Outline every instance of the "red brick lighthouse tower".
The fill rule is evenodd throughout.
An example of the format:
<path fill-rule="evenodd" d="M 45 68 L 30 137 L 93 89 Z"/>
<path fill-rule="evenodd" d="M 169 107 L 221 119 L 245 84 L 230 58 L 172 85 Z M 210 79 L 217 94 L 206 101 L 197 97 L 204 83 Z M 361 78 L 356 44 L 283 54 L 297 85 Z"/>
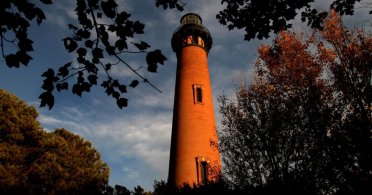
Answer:
<path fill-rule="evenodd" d="M 208 67 L 207 55 L 212 45 L 212 39 L 208 30 L 203 26 L 201 17 L 194 13 L 190 13 L 183 16 L 180 21 L 181 25 L 174 33 L 171 42 L 174 52 L 176 52 L 178 61 L 174 105 L 170 158 L 168 182 L 170 185 L 179 186 L 184 183 L 193 184 L 204 184 L 213 179 L 216 174 L 221 172 L 220 157 L 217 145 L 216 122 L 215 124 L 214 112 Z M 211 143 L 215 143 L 214 147 Z"/>

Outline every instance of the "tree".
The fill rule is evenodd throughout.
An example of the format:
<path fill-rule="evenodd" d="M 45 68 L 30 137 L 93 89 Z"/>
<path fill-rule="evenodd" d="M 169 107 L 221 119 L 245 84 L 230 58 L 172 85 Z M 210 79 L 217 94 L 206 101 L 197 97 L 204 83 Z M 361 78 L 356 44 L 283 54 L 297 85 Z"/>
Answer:
<path fill-rule="evenodd" d="M 226 25 L 229 30 L 236 29 L 244 29 L 246 33 L 244 39 L 248 41 L 255 38 L 261 39 L 269 37 L 272 32 L 276 34 L 283 30 L 293 27 L 291 22 L 297 15 L 301 15 L 301 20 L 313 28 L 321 29 L 323 26 L 323 21 L 327 16 L 327 12 L 330 10 L 334 10 L 341 15 L 353 15 L 355 10 L 355 4 L 362 1 L 360 0 L 333 0 L 330 4 L 330 8 L 329 10 L 320 10 L 316 4 L 314 5 L 315 0 L 284 0 L 280 1 L 274 0 L 221 0 L 221 4 L 225 4 L 225 8 L 218 13 L 216 17 L 222 25 Z M 156 6 L 159 7 L 174 9 L 178 9 L 179 11 L 183 11 L 185 3 L 179 0 L 156 0 Z M 365 2 L 365 6 L 371 8 L 371 3 Z M 372 14 L 372 10 L 368 13 Z"/>
<path fill-rule="evenodd" d="M 227 179 L 234 187 L 255 193 L 274 193 L 282 192 L 288 194 L 350 193 L 363 194 L 371 192 L 371 152 L 371 111 L 372 67 L 368 65 L 372 63 L 372 37 L 361 30 L 351 30 L 342 26 L 340 17 L 332 11 L 324 25 L 324 30 L 316 31 L 309 37 L 282 30 L 272 46 L 264 45 L 259 48 L 259 56 L 255 68 L 256 78 L 250 86 L 243 85 L 236 90 L 236 100 L 228 100 L 225 95 L 220 98 L 221 104 L 220 111 L 223 116 L 222 129 L 220 136 L 220 148 L 223 155 L 224 169 Z"/>
<path fill-rule="evenodd" d="M 42 87 L 44 91 L 39 97 L 41 100 L 40 107 L 48 106 L 50 110 L 54 104 L 54 98 L 53 93 L 55 89 L 59 92 L 67 89 L 73 84 L 70 88 L 73 93 L 80 96 L 85 92 L 89 92 L 92 86 L 99 84 L 105 89 L 106 94 L 114 98 L 119 108 L 127 107 L 128 101 L 124 96 L 127 91 L 127 85 L 122 83 L 122 81 L 111 76 L 112 67 L 120 64 L 128 68 L 144 82 L 148 84 L 160 92 L 154 85 L 126 62 L 123 53 L 146 53 L 147 70 L 150 72 L 157 72 L 158 64 L 164 64 L 166 57 L 158 50 L 148 51 L 150 45 L 143 41 L 136 40 L 134 36 L 138 34 L 143 34 L 145 25 L 139 21 L 132 21 L 130 18 L 131 14 L 124 11 L 121 12 L 117 9 L 118 5 L 115 0 L 76 0 L 76 5 L 75 12 L 77 16 L 77 24 L 66 24 L 73 34 L 62 39 L 67 52 L 75 54 L 77 63 L 68 62 L 63 65 L 56 71 L 50 68 L 41 75 L 45 78 Z M 39 26 L 46 18 L 43 10 L 41 4 L 52 5 L 52 0 L 40 0 L 39 4 L 32 1 L 26 0 L 8 1 L 0 1 L 0 29 L 1 53 L 8 67 L 14 67 L 19 68 L 21 64 L 27 66 L 32 59 L 29 52 L 33 51 L 33 42 L 28 36 L 28 30 L 34 19 Z M 132 80 L 128 86 L 134 88 L 139 84 L 139 80 Z M 7 49 L 7 45 L 17 45 L 17 50 Z M 132 44 L 137 48 L 133 52 L 130 48 L 128 44 Z M 71 82 L 72 77 L 76 77 L 76 81 Z M 105 76 L 99 76 L 101 71 Z"/>
<path fill-rule="evenodd" d="M 114 189 L 115 191 L 114 190 L 114 195 L 130 195 L 130 192 L 125 186 L 115 185 Z"/>
<path fill-rule="evenodd" d="M 14 95 L 10 94 L 5 91 L 0 89 L 0 158 L 0 187 L 2 191 L 7 190 L 14 191 L 18 190 L 22 191 L 21 186 L 27 186 L 27 175 L 28 169 L 32 163 L 37 158 L 30 153 L 40 147 L 44 133 L 41 129 L 40 124 L 36 121 L 37 113 L 33 107 L 29 106 L 19 99 Z"/>
<path fill-rule="evenodd" d="M 59 194 L 63 193 L 74 194 L 100 194 L 104 189 L 108 181 L 109 169 L 107 165 L 101 161 L 99 153 L 92 147 L 91 143 L 72 133 L 64 129 L 57 129 L 52 132 L 47 132 L 41 129 L 40 124 L 36 121 L 37 113 L 35 108 L 26 104 L 15 96 L 8 93 L 0 89 L 0 134 L 0 149 L 1 153 L 0 160 L 0 192 L 3 194 Z"/>
<path fill-rule="evenodd" d="M 321 56 L 325 59 L 332 74 L 333 78 L 334 103 L 336 108 L 334 112 L 336 122 L 329 130 L 332 137 L 332 144 L 330 148 L 332 160 L 332 164 L 335 168 L 334 173 L 341 181 L 339 187 L 346 193 L 352 193 L 361 194 L 366 192 L 371 193 L 372 175 L 372 156 L 371 152 L 372 148 L 372 141 L 371 137 L 372 131 L 372 50 L 372 36 L 359 29 L 351 30 L 343 27 L 337 15 L 332 15 L 333 20 L 328 20 L 325 24 L 325 31 L 321 31 L 322 35 L 327 42 L 322 43 L 318 46 L 322 54 Z M 327 48 L 327 43 L 331 48 Z"/>
<path fill-rule="evenodd" d="M 140 186 L 139 185 L 135 187 L 134 188 L 133 194 L 136 195 L 144 195 L 145 193 L 144 189 Z"/>
<path fill-rule="evenodd" d="M 263 38 L 267 38 L 271 32 L 277 33 L 292 26 L 291 22 L 297 15 L 301 14 L 301 18 L 302 22 L 307 21 L 308 25 L 314 28 L 321 29 L 323 21 L 327 16 L 327 10 L 320 10 L 315 6 L 313 6 L 315 0 L 286 0 L 282 1 L 268 0 L 261 1 L 247 0 L 222 0 L 221 3 L 224 4 L 226 3 L 226 7 L 216 16 L 219 21 L 222 25 L 227 25 L 230 31 L 235 28 L 240 29 L 244 29 L 246 33 L 244 40 L 250 40 L 256 38 L 262 39 Z M 341 15 L 353 15 L 356 2 L 360 2 L 362 0 L 333 0 L 330 5 L 330 9 L 334 10 Z"/>

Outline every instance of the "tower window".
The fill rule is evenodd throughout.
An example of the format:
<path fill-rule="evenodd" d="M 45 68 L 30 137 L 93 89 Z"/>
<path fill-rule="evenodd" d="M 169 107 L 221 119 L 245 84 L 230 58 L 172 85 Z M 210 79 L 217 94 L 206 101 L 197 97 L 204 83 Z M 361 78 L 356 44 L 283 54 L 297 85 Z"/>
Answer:
<path fill-rule="evenodd" d="M 203 48 L 204 46 L 204 42 L 202 38 L 200 37 L 198 37 L 198 45 L 202 46 Z"/>
<path fill-rule="evenodd" d="M 208 181 L 208 170 L 209 160 L 207 158 L 203 157 L 196 157 L 196 162 L 197 180 L 198 184 L 206 185 Z"/>
<path fill-rule="evenodd" d="M 201 166 L 201 183 L 204 185 L 208 184 L 207 183 L 207 170 L 208 172 L 207 167 L 207 162 L 205 161 L 200 163 L 201 164 L 200 168 Z"/>
<path fill-rule="evenodd" d="M 203 87 L 200 85 L 193 85 L 194 101 L 194 103 L 198 104 L 202 104 L 203 102 Z"/>

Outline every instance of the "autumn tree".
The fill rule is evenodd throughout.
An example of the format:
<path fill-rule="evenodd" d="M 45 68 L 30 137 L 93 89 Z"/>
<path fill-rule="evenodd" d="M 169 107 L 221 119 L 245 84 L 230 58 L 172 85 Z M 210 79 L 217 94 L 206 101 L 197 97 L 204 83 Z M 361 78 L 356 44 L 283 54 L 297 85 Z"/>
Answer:
<path fill-rule="evenodd" d="M 36 120 L 37 114 L 35 108 L 26 104 L 15 96 L 8 93 L 3 90 L 0 90 L 0 161 L 0 192 L 3 194 L 62 194 L 100 194 L 104 189 L 108 181 L 109 173 L 109 169 L 107 165 L 101 161 L 99 153 L 92 147 L 91 143 L 76 135 L 64 129 L 57 129 L 51 132 L 44 131 Z"/>
<path fill-rule="evenodd" d="M 6 190 L 15 190 L 22 189 L 22 186 L 28 185 L 27 178 L 28 169 L 31 169 L 32 163 L 38 158 L 32 154 L 33 151 L 37 151 L 42 145 L 42 136 L 46 133 L 41 130 L 40 124 L 36 121 L 37 113 L 35 109 L 17 98 L 17 97 L 0 89 L 0 165 L 0 181 L 1 191 Z"/>
<path fill-rule="evenodd" d="M 348 29 L 342 26 L 340 17 L 336 15 L 331 15 L 332 19 L 325 22 L 325 30 L 320 32 L 325 41 L 318 44 L 318 49 L 321 57 L 327 65 L 332 76 L 332 82 L 333 102 L 335 105 L 333 126 L 329 128 L 329 133 L 331 137 L 330 153 L 334 170 L 333 175 L 339 179 L 338 187 L 346 193 L 350 193 L 361 194 L 367 192 L 371 193 L 372 175 L 372 110 L 372 35 L 367 33 L 360 29 Z"/>
<path fill-rule="evenodd" d="M 41 76 L 45 78 L 42 87 L 44 91 L 39 97 L 41 101 L 40 107 L 47 106 L 51 109 L 54 104 L 54 98 L 53 94 L 56 90 L 61 91 L 70 89 L 72 93 L 80 96 L 84 93 L 89 92 L 92 86 L 99 85 L 105 89 L 106 94 L 114 98 L 119 108 L 127 107 L 128 101 L 125 97 L 128 86 L 134 88 L 141 82 L 147 83 L 156 90 L 161 91 L 127 62 L 124 54 L 129 52 L 132 53 L 146 53 L 147 72 L 157 72 L 158 64 L 164 64 L 166 57 L 158 50 L 149 51 L 150 45 L 144 41 L 136 40 L 136 35 L 143 34 L 145 25 L 139 21 L 130 20 L 131 14 L 124 11 L 118 10 L 118 5 L 116 0 L 76 0 L 75 15 L 76 13 L 76 23 L 70 24 L 66 24 L 66 28 L 70 29 L 71 36 L 61 38 L 65 47 L 67 52 L 75 55 L 76 62 L 69 62 L 63 63 L 57 71 L 49 67 Z M 53 4 L 52 0 L 44 0 L 36 1 L 22 0 L 12 1 L 6 0 L 0 2 L 0 44 L 2 57 L 4 58 L 7 66 L 11 68 L 18 68 L 22 65 L 27 66 L 33 58 L 30 53 L 33 51 L 33 40 L 28 36 L 30 26 L 35 24 L 40 25 L 47 19 L 43 9 L 41 7 L 45 4 L 49 6 Z M 112 68 L 119 65 L 129 69 L 139 78 L 128 82 L 125 78 L 115 78 L 111 76 Z M 16 46 L 15 50 L 9 47 Z"/>
<path fill-rule="evenodd" d="M 220 111 L 223 116 L 220 144 L 224 165 L 224 172 L 231 185 L 242 190 L 254 193 L 316 194 L 341 193 L 365 193 L 371 191 L 371 152 L 371 120 L 372 58 L 372 39 L 370 35 L 360 30 L 348 29 L 342 26 L 340 17 L 333 11 L 324 24 L 324 30 L 316 31 L 310 36 L 282 30 L 272 46 L 264 45 L 259 48 L 259 57 L 255 66 L 255 78 L 252 84 L 240 86 L 237 90 L 235 100 L 229 100 L 225 95 L 220 98 L 221 104 Z"/>

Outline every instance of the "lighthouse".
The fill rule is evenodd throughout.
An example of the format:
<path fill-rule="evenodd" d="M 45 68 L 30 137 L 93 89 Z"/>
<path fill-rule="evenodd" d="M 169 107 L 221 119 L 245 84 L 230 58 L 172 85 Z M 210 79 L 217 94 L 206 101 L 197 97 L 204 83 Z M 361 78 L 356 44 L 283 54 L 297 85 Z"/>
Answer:
<path fill-rule="evenodd" d="M 214 180 L 219 173 L 221 173 L 220 156 L 217 141 L 218 143 L 212 96 L 212 89 L 210 83 L 207 57 L 212 45 L 212 39 L 210 33 L 202 24 L 202 20 L 199 15 L 192 13 L 188 13 L 181 18 L 180 22 L 180 26 L 174 33 L 171 42 L 172 48 L 177 56 L 177 71 L 175 91 L 173 117 L 169 169 L 168 184 L 179 187 L 186 183 L 190 185 L 194 184 L 198 184 L 202 185 Z"/>

